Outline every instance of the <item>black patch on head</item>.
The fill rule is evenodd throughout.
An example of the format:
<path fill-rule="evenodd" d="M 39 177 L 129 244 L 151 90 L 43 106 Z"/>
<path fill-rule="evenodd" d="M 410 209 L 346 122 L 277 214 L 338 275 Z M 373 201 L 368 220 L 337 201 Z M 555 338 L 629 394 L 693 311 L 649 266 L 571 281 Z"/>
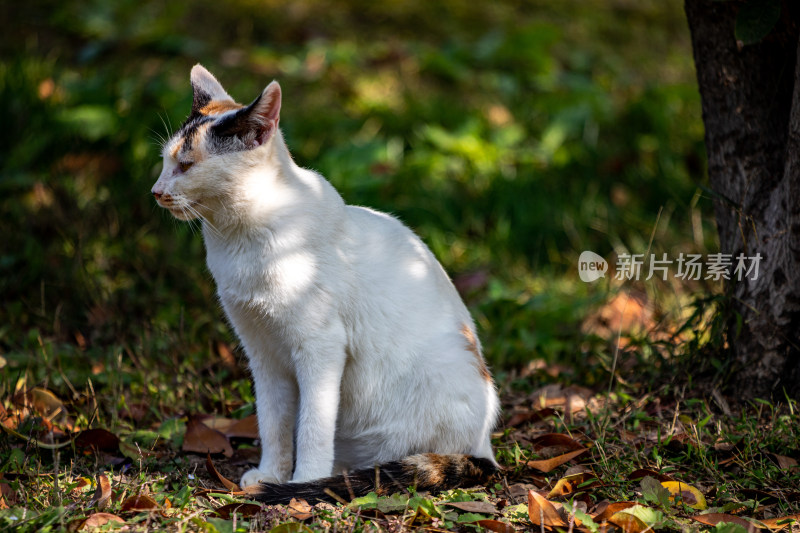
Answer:
<path fill-rule="evenodd" d="M 192 115 L 196 114 L 200 114 L 200 110 L 204 107 L 209 104 L 212 99 L 210 94 L 205 92 L 196 85 L 192 84 L 193 92 Z"/>
<path fill-rule="evenodd" d="M 196 131 L 200 126 L 209 122 L 213 121 L 214 118 L 194 112 L 193 111 L 183 124 L 179 130 L 179 134 L 184 140 L 182 151 L 188 151 L 192 149 L 193 142 Z"/>
<path fill-rule="evenodd" d="M 211 151 L 215 153 L 225 153 L 248 150 L 256 146 L 255 142 L 260 132 L 258 119 L 254 115 L 255 107 L 261 99 L 261 95 L 246 107 L 225 115 L 210 127 Z"/>

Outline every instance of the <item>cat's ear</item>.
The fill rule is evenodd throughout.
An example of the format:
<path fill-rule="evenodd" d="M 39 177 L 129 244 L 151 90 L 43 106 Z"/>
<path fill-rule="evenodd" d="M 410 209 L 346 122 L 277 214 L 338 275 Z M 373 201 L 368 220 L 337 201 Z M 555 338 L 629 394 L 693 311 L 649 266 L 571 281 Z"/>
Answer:
<path fill-rule="evenodd" d="M 278 127 L 281 103 L 281 89 L 277 82 L 273 80 L 251 104 L 232 115 L 225 117 L 219 122 L 213 126 L 214 133 L 221 136 L 236 136 L 243 140 L 249 148 L 257 147 L 267 142 L 273 135 Z"/>
<path fill-rule="evenodd" d="M 263 91 L 261 95 L 247 107 L 249 117 L 249 121 L 253 128 L 258 144 L 263 144 L 268 140 L 277 129 L 279 121 L 282 98 L 282 94 L 280 86 L 277 81 L 272 81 Z"/>
<path fill-rule="evenodd" d="M 212 74 L 200 64 L 197 64 L 192 68 L 190 77 L 193 90 L 193 94 L 192 113 L 197 113 L 210 102 L 216 100 L 233 100 L 227 93 L 222 86 Z"/>

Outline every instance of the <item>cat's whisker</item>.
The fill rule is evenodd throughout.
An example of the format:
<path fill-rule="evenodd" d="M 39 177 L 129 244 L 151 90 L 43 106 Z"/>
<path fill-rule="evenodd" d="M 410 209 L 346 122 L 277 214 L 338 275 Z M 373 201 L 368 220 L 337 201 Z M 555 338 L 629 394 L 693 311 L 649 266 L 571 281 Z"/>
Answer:
<path fill-rule="evenodd" d="M 147 129 L 154 135 L 149 138 L 159 147 L 161 151 L 168 140 L 168 137 L 166 137 L 157 131 L 152 128 Z"/>
<path fill-rule="evenodd" d="M 172 130 L 171 125 L 172 124 L 168 125 L 169 117 L 168 113 L 165 110 L 163 116 L 161 113 L 157 113 L 166 131 L 166 134 L 165 139 L 169 139 L 171 135 Z M 166 116 L 167 120 L 168 121 L 165 121 L 164 116 Z"/>

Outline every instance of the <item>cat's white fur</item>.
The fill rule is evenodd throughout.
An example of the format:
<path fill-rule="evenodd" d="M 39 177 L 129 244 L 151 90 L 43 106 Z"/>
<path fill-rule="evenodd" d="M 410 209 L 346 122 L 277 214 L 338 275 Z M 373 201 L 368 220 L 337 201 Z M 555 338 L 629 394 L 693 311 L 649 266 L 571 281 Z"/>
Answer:
<path fill-rule="evenodd" d="M 464 453 L 494 460 L 489 438 L 498 414 L 498 393 L 483 364 L 472 318 L 444 270 L 423 242 L 397 219 L 368 208 L 349 206 L 323 176 L 294 164 L 277 124 L 281 93 L 276 81 L 265 88 L 260 118 L 269 122 L 266 136 L 252 142 L 252 149 L 205 156 L 202 126 L 196 135 L 192 167 L 182 173 L 175 157 L 178 134 L 163 147 L 163 170 L 153 190 L 160 202 L 181 219 L 201 218 L 208 263 L 226 314 L 242 342 L 252 374 L 262 454 L 259 467 L 244 474 L 241 485 L 317 479 L 351 468 L 368 467 L 421 452 Z M 231 99 L 210 72 L 198 65 L 192 71 L 192 84 L 218 101 Z"/>

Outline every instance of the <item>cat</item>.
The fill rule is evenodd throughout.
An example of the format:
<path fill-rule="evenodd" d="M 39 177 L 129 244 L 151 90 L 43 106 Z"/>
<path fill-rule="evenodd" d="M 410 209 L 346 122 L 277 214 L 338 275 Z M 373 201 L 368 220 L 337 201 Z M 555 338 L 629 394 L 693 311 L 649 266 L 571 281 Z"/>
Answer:
<path fill-rule="evenodd" d="M 273 80 L 249 106 L 236 103 L 208 70 L 198 64 L 191 69 L 192 111 L 183 125 L 162 147 L 163 169 L 151 192 L 158 203 L 181 221 L 201 220 L 208 267 L 216 283 L 219 300 L 244 349 L 253 379 L 262 456 L 258 467 L 243 474 L 241 485 L 267 503 L 286 503 L 292 496 L 331 501 L 331 490 L 340 497 L 404 489 L 415 483 L 419 490 L 441 490 L 488 479 L 498 468 L 489 439 L 500 409 L 495 385 L 485 362 L 472 318 L 442 266 L 424 243 L 395 217 L 367 208 L 347 205 L 331 184 L 319 174 L 295 165 L 278 127 L 282 98 L 281 86 Z"/>

